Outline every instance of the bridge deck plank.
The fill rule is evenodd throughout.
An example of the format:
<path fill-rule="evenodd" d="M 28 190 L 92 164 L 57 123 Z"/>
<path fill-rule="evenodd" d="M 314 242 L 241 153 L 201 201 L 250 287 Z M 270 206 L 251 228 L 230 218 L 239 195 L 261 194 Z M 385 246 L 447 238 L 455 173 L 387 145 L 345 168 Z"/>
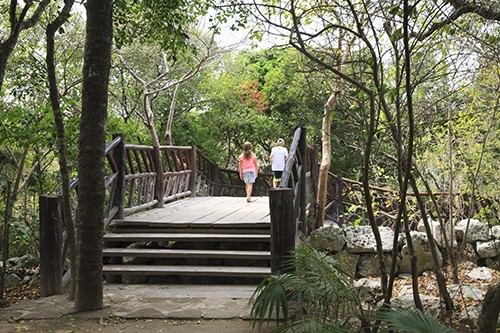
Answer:
<path fill-rule="evenodd" d="M 269 206 L 268 197 L 255 197 L 251 203 L 247 203 L 245 198 L 239 197 L 191 197 L 166 204 L 163 208 L 158 208 L 138 213 L 125 217 L 124 222 L 144 221 L 148 221 L 151 225 L 165 223 L 194 224 L 198 223 L 209 224 L 214 224 L 235 223 L 239 222 L 248 224 L 255 223 L 270 223 Z"/>

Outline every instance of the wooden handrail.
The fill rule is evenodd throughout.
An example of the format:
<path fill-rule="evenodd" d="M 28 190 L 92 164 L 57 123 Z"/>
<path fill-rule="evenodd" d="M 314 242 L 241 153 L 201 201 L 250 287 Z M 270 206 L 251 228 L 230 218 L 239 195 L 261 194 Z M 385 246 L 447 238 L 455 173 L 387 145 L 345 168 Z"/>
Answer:
<path fill-rule="evenodd" d="M 308 234 L 312 228 L 308 222 L 308 217 L 314 214 L 315 186 L 315 182 L 314 177 L 317 173 L 312 169 L 317 166 L 316 159 L 316 150 L 312 147 L 306 146 L 306 129 L 302 127 L 298 127 L 295 131 L 289 151 L 289 155 L 281 178 L 281 182 L 279 188 L 270 190 L 269 194 L 271 225 L 271 268 L 273 273 L 281 272 L 290 269 L 284 266 L 284 262 L 286 262 L 295 246 L 295 242 L 296 232 L 300 229 L 303 233 Z"/>

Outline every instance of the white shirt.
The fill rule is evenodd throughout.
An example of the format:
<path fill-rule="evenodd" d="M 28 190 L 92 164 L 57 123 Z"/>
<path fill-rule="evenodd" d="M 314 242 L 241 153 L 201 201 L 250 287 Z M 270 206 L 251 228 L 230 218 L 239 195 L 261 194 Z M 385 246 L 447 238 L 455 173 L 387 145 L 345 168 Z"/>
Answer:
<path fill-rule="evenodd" d="M 288 152 L 286 147 L 281 146 L 274 146 L 271 151 L 270 158 L 272 161 L 272 171 L 283 171 L 285 167 L 285 162 L 288 156 Z"/>

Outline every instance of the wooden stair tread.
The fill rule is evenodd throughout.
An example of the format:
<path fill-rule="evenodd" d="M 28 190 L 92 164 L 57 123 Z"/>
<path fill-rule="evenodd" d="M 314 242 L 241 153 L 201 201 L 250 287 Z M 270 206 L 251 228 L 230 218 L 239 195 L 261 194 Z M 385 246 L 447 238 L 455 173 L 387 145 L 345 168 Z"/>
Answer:
<path fill-rule="evenodd" d="M 159 228 L 190 228 L 194 229 L 201 228 L 216 228 L 214 229 L 223 228 L 265 228 L 270 229 L 270 222 L 222 222 L 224 221 L 216 222 L 197 222 L 193 223 L 189 222 L 178 222 L 158 221 L 136 220 L 131 220 L 121 219 L 119 220 L 112 220 L 109 225 L 113 227 L 117 227 L 138 226 L 154 228 L 158 227 Z"/>
<path fill-rule="evenodd" d="M 174 228 L 153 228 L 133 226 L 131 227 L 114 227 L 111 232 L 114 233 L 187 233 L 200 232 L 201 230 L 199 229 L 184 228 L 180 227 Z M 221 230 L 220 228 L 207 228 L 202 230 L 203 234 L 204 233 L 220 233 L 222 232 L 228 234 L 269 234 L 271 230 L 267 229 L 260 229 L 254 228 L 242 229 L 234 229 L 230 228 Z"/>
<path fill-rule="evenodd" d="M 162 275 L 174 275 L 219 276 L 246 277 L 264 277 L 271 274 L 271 269 L 268 267 L 252 267 L 230 266 L 195 266 L 173 265 L 103 265 L 103 273 L 108 274 L 133 274 Z"/>
<path fill-rule="evenodd" d="M 104 256 L 152 257 L 158 258 L 162 257 L 179 258 L 216 258 L 239 259 L 270 259 L 270 251 L 253 251 L 231 250 L 204 250 L 182 249 L 140 249 L 118 248 L 106 248 L 102 250 Z"/>
<path fill-rule="evenodd" d="M 231 234 L 199 233 L 108 233 L 103 236 L 104 241 L 166 241 L 170 240 L 175 241 L 182 241 L 184 240 L 189 241 L 193 240 L 200 241 L 257 241 L 270 240 L 270 234 Z"/>

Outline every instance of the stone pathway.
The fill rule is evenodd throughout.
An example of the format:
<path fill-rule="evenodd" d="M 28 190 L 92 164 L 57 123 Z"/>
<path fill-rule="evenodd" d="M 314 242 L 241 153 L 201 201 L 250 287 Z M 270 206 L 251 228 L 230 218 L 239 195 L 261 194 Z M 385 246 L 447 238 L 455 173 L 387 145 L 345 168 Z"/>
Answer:
<path fill-rule="evenodd" d="M 59 295 L 23 302 L 0 310 L 0 320 L 12 320 L 55 319 L 71 314 L 74 318 L 92 318 L 119 317 L 129 319 L 135 318 L 164 319 L 249 319 L 250 309 L 249 300 L 256 286 L 216 286 L 212 285 L 208 286 L 164 285 L 112 285 L 104 285 L 104 306 L 102 310 L 80 313 L 73 313 L 73 303 L 68 300 L 66 295 Z"/>

